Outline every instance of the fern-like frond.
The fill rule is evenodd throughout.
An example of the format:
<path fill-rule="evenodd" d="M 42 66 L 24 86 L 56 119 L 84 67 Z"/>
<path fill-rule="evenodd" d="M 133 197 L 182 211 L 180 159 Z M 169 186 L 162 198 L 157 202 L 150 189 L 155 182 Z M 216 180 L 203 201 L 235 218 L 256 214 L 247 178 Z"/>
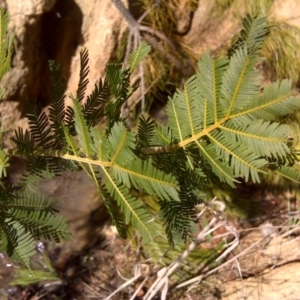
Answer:
<path fill-rule="evenodd" d="M 300 167 L 297 165 L 296 165 L 292 167 L 290 166 L 281 166 L 275 170 L 275 172 L 283 177 L 288 179 L 296 183 L 299 183 L 300 181 Z"/>
<path fill-rule="evenodd" d="M 137 149 L 141 150 L 149 147 L 153 137 L 155 128 L 155 122 L 149 116 L 146 120 L 146 117 L 143 115 L 141 115 L 139 119 L 138 127 L 137 140 Z"/>
<path fill-rule="evenodd" d="M 52 204 L 46 205 L 47 200 L 34 191 L 42 178 L 57 176 L 65 167 L 63 161 L 70 162 L 82 169 L 93 179 L 115 224 L 123 237 L 128 236 L 132 227 L 137 229 L 145 241 L 152 242 L 161 225 L 152 215 L 157 215 L 160 209 L 169 242 L 174 245 L 178 241 L 186 238 L 192 231 L 195 206 L 206 199 L 204 195 L 210 181 L 224 182 L 233 187 L 240 180 L 259 182 L 259 174 L 271 169 L 298 182 L 300 177 L 295 153 L 291 149 L 289 137 L 292 131 L 288 126 L 281 123 L 279 118 L 300 108 L 300 98 L 292 96 L 290 81 L 277 82 L 260 90 L 261 78 L 255 69 L 256 63 L 261 60 L 256 56 L 268 31 L 264 19 L 258 19 L 247 16 L 243 24 L 244 28 L 235 42 L 231 52 L 226 58 L 212 57 L 210 53 L 204 53 L 198 64 L 199 70 L 187 80 L 182 89 L 177 91 L 167 104 L 168 123 L 164 127 L 144 116 L 140 118 L 137 133 L 127 128 L 121 116 L 122 106 L 134 90 L 130 86 L 130 74 L 150 49 L 144 43 L 130 56 L 129 70 L 119 64 L 109 64 L 106 68 L 106 81 L 100 81 L 83 105 L 87 83 L 88 57 L 86 49 L 81 52 L 81 67 L 79 84 L 76 97 L 71 96 L 73 107 L 64 108 L 64 87 L 57 65 L 52 64 L 52 101 L 49 118 L 37 107 L 31 108 L 29 114 L 29 131 L 17 130 L 15 140 L 18 153 L 28 157 L 28 174 L 20 185 L 21 192 L 14 193 L 5 200 L 9 192 L 0 184 L 0 216 L 0 237 L 11 254 L 28 263 L 27 259 L 32 250 L 32 238 L 41 236 L 58 241 L 68 238 L 65 221 L 55 215 Z M 6 155 L 16 153 L 12 151 L 0 152 L 0 175 L 5 172 L 8 163 Z M 136 191 L 147 194 L 148 199 L 138 196 Z M 11 235 L 10 241 L 6 235 Z"/>
<path fill-rule="evenodd" d="M 99 187 L 99 191 L 103 199 L 105 200 L 104 203 L 111 217 L 112 222 L 116 227 L 121 238 L 127 238 L 128 234 L 128 230 L 130 227 L 125 223 L 124 216 L 121 212 L 118 206 L 116 201 L 109 195 L 109 193 L 106 188 L 104 184 Z"/>
<path fill-rule="evenodd" d="M 129 188 L 132 186 L 139 190 L 141 189 L 149 194 L 166 200 L 171 199 L 179 202 L 178 191 L 178 183 L 173 175 L 164 173 L 153 166 L 151 160 L 143 162 L 141 159 L 136 159 L 122 168 L 117 166 L 113 168 L 115 176 L 119 182 L 121 182 Z"/>
<path fill-rule="evenodd" d="M 227 140 L 235 141 L 242 144 L 247 145 L 253 152 L 257 153 L 261 156 L 270 158 L 283 159 L 290 150 L 286 143 L 290 128 L 289 126 L 283 125 L 276 122 L 272 123 L 269 121 L 266 122 L 261 119 L 256 122 L 238 124 L 230 119 L 224 126 L 219 126 Z"/>
<path fill-rule="evenodd" d="M 88 50 L 85 48 L 80 51 L 80 68 L 79 79 L 78 88 L 76 93 L 76 97 L 78 100 L 78 102 L 82 102 L 82 101 L 84 98 L 86 89 L 89 82 L 88 78 L 89 69 L 88 64 L 89 60 L 88 53 Z"/>
<path fill-rule="evenodd" d="M 32 190 L 27 186 L 26 185 L 26 189 L 23 189 L 14 193 L 14 199 L 10 201 L 3 201 L 3 199 L 0 199 L 2 202 L 3 207 L 5 207 L 5 209 L 13 209 L 31 212 L 32 211 L 39 211 L 48 213 L 52 213 L 59 212 L 54 207 L 55 201 L 48 196 L 43 194 L 41 194 L 33 190 Z"/>
<path fill-rule="evenodd" d="M 105 135 L 105 131 L 99 127 L 94 127 L 92 128 L 91 129 L 91 135 L 93 140 L 92 149 L 96 156 L 98 160 L 105 162 L 108 162 L 109 160 L 110 153 L 109 150 L 110 147 L 109 142 Z"/>
<path fill-rule="evenodd" d="M 217 154 L 216 149 L 213 144 L 210 144 L 206 142 L 202 141 L 198 142 L 197 140 L 196 144 L 199 148 L 200 152 L 200 156 L 206 161 L 211 168 L 212 172 L 218 177 L 221 182 L 225 182 L 231 186 L 234 187 L 234 183 L 239 181 L 234 178 L 234 174 L 228 163 L 223 162 Z"/>
<path fill-rule="evenodd" d="M 51 130 L 49 122 L 47 117 L 45 113 L 39 106 L 35 105 L 35 106 L 31 105 L 28 103 L 26 107 L 26 118 L 27 116 L 31 135 L 34 141 L 34 142 L 38 148 L 40 147 L 44 149 L 48 149 L 52 147 L 53 143 L 53 137 L 51 133 Z"/>
<path fill-rule="evenodd" d="M 123 123 L 119 122 L 114 125 L 108 138 L 109 144 L 109 152 L 111 153 L 110 158 L 112 164 L 117 164 L 123 166 L 130 161 L 134 160 L 136 157 L 133 151 L 135 147 L 135 137 L 134 133 L 127 130 Z"/>
<path fill-rule="evenodd" d="M 191 225 L 191 220 L 187 216 L 182 213 L 182 207 L 181 202 L 175 201 L 160 201 L 161 211 L 161 216 L 164 222 L 164 226 L 168 240 L 169 244 L 173 247 L 175 246 L 175 241 L 178 234 L 185 238 L 190 229 Z"/>
<path fill-rule="evenodd" d="M 144 42 L 142 42 L 137 49 L 132 52 L 129 57 L 128 64 L 130 69 L 130 73 L 132 73 L 138 65 L 148 54 L 151 50 L 151 47 L 147 44 Z"/>
<path fill-rule="evenodd" d="M 68 151 L 75 155 L 79 153 L 79 147 L 78 143 L 71 133 L 69 128 L 67 126 L 63 125 L 62 126 L 65 135 L 65 139 L 68 147 Z M 75 126 L 74 127 L 75 129 Z"/>
<path fill-rule="evenodd" d="M 71 94 L 70 98 L 71 97 L 73 104 L 74 115 L 75 123 L 75 127 L 77 134 L 79 143 L 83 153 L 87 156 L 87 157 L 92 155 L 93 154 L 91 149 L 92 141 L 87 123 L 84 117 L 83 108 L 83 107 L 79 100 L 74 98 Z"/>
<path fill-rule="evenodd" d="M 61 215 L 55 215 L 51 213 L 44 211 L 34 210 L 30 211 L 30 212 L 18 209 L 14 209 L 8 213 L 13 219 L 18 221 L 25 229 L 25 231 L 30 233 L 34 238 L 38 239 L 42 237 L 48 240 L 53 240 L 58 243 L 64 240 L 69 240 L 71 237 L 66 219 Z"/>
<path fill-rule="evenodd" d="M 165 230 L 170 244 L 174 246 L 174 240 L 179 234 L 184 241 L 185 241 L 188 235 L 191 235 L 192 231 L 192 227 L 196 216 L 195 208 L 197 204 L 203 203 L 203 198 L 205 194 L 202 195 L 203 197 L 197 196 L 194 192 L 193 194 L 194 187 L 190 186 L 190 188 L 186 187 L 179 192 L 180 202 L 173 201 L 169 202 L 165 201 L 160 202 L 161 210 L 162 217 L 164 221 Z"/>
<path fill-rule="evenodd" d="M 29 232 L 25 232 L 25 228 L 18 222 L 14 220 L 10 219 L 2 219 L 0 225 L 1 230 L 4 232 L 5 236 L 4 245 L 3 245 L 6 250 L 7 254 L 13 259 L 21 262 L 25 264 L 29 269 L 30 267 L 29 263 L 29 259 L 35 252 L 35 242 L 32 236 Z"/>
<path fill-rule="evenodd" d="M 192 76 L 186 83 L 183 91 L 177 91 L 174 97 L 174 101 L 169 101 L 167 106 L 166 111 L 168 115 L 170 127 L 172 128 L 172 133 L 175 138 L 180 141 L 185 139 L 190 136 L 191 131 L 193 135 L 199 132 L 202 128 L 201 115 L 198 114 L 199 108 L 199 101 L 196 100 L 200 97 L 197 87 L 196 77 Z"/>
<path fill-rule="evenodd" d="M 153 165 L 160 170 L 166 173 L 167 174 L 174 174 L 172 175 L 178 176 L 186 169 L 186 165 L 187 161 L 186 152 L 181 149 L 170 153 L 156 153 L 153 157 Z M 179 180 L 178 177 L 177 180 Z"/>
<path fill-rule="evenodd" d="M 237 111 L 240 111 L 252 101 L 253 97 L 259 93 L 261 79 L 260 79 L 258 70 L 253 69 L 257 61 L 255 56 L 249 54 L 246 47 L 242 47 L 244 48 L 239 48 L 230 60 L 229 65 L 223 77 L 222 84 L 222 95 L 223 101 L 221 102 L 224 107 L 227 111 L 227 117 Z"/>
<path fill-rule="evenodd" d="M 29 185 L 19 191 L 8 190 L 3 188 L 0 189 L 0 202 L 1 206 L 0 210 L 1 220 L 0 224 L 1 246 L 13 259 L 23 262 L 29 267 L 29 259 L 31 255 L 35 253 L 35 244 L 34 239 L 38 239 L 42 237 L 60 242 L 71 237 L 66 220 L 62 217 L 54 214 L 58 211 L 53 207 L 54 202 L 50 197 L 36 193 L 36 184 L 32 190 Z M 37 177 L 41 180 L 40 176 Z"/>
<path fill-rule="evenodd" d="M 251 148 L 247 147 L 247 145 L 235 143 L 231 140 L 227 140 L 221 132 L 216 132 L 208 135 L 211 144 L 216 148 L 217 157 L 221 157 L 221 160 L 225 162 L 229 166 L 232 168 L 234 177 L 237 178 L 242 177 L 247 181 L 249 180 L 249 176 L 251 173 L 251 178 L 254 183 L 259 182 L 259 178 L 258 173 L 263 172 L 261 168 L 267 165 L 268 161 L 264 159 L 258 154 L 254 152 Z"/>
<path fill-rule="evenodd" d="M 84 49 L 80 51 L 80 70 L 78 88 L 76 93 L 76 97 L 78 102 L 81 103 L 84 97 L 88 82 L 87 76 L 89 72 L 88 61 L 88 50 Z M 72 107 L 68 106 L 65 111 L 65 119 L 64 123 L 68 128 L 71 135 L 74 136 L 76 135 L 75 123 L 74 118 L 74 111 Z M 91 99 L 89 99 L 89 106 L 91 102 Z"/>
<path fill-rule="evenodd" d="M 65 121 L 64 123 L 68 129 L 71 135 L 74 136 L 76 135 L 75 125 L 74 118 L 74 111 L 72 107 L 68 106 L 67 107 L 65 111 Z"/>
<path fill-rule="evenodd" d="M 292 113 L 294 110 L 299 108 L 299 98 L 292 96 L 292 89 L 291 91 L 292 84 L 292 80 L 285 79 L 280 82 L 278 81 L 272 84 L 265 87 L 262 95 L 258 95 L 254 97 L 250 103 L 245 107 L 243 111 L 237 112 L 231 117 L 250 116 L 251 118 L 269 120 L 275 120 L 277 117 L 286 115 Z"/>
<path fill-rule="evenodd" d="M 197 79 L 197 86 L 199 93 L 203 98 L 197 100 L 198 109 L 196 111 L 199 115 L 199 124 L 203 124 L 204 129 L 209 125 L 216 122 L 224 117 L 224 111 L 220 102 L 222 101 L 222 92 L 221 94 L 223 76 L 228 66 L 228 58 L 211 57 L 210 53 L 205 53 L 201 58 L 198 63 L 199 72 L 196 73 Z M 213 108 L 209 110 L 208 107 Z"/>
<path fill-rule="evenodd" d="M 129 70 L 123 69 L 120 64 L 108 64 L 106 67 L 106 74 L 108 82 L 113 98 L 105 107 L 105 114 L 108 119 L 108 125 L 107 123 L 108 130 L 115 124 L 113 123 L 120 121 L 120 117 L 121 111 L 122 106 L 132 94 L 133 90 L 130 90 L 130 74 Z"/>
<path fill-rule="evenodd" d="M 87 101 L 84 105 L 84 114 L 86 119 L 89 126 L 96 126 L 104 116 L 104 104 L 109 102 L 108 101 L 110 100 L 111 96 L 111 92 L 108 85 L 108 81 L 106 79 L 102 82 L 101 78 L 97 84 L 96 83 L 94 89 L 91 94 L 87 97 Z"/>
<path fill-rule="evenodd" d="M 207 177 L 205 173 L 203 172 L 202 168 L 196 167 L 194 169 L 188 168 L 182 172 L 181 172 L 179 180 L 179 184 L 183 187 L 180 189 L 182 195 L 182 191 L 185 191 L 188 195 L 189 191 L 194 191 L 196 192 L 201 191 L 205 191 L 207 184 Z M 196 161 L 195 163 L 194 161 L 194 165 L 197 165 Z"/>
<path fill-rule="evenodd" d="M 34 140 L 31 135 L 29 131 L 26 128 L 25 133 L 22 128 L 19 127 L 19 128 L 15 130 L 15 133 L 13 138 L 12 136 L 12 141 L 16 144 L 17 150 L 18 153 L 22 155 L 29 155 L 33 152 L 34 148 Z M 14 154 L 14 149 L 12 150 L 9 149 L 7 152 L 9 154 Z"/>
<path fill-rule="evenodd" d="M 220 180 L 233 186 L 238 178 L 250 179 L 254 182 L 259 182 L 259 173 L 264 173 L 263 168 L 269 164 L 274 158 L 284 162 L 290 155 L 290 150 L 287 143 L 291 128 L 273 122 L 277 118 L 290 113 L 300 108 L 300 98 L 292 96 L 290 80 L 284 80 L 265 87 L 261 94 L 260 90 L 261 78 L 255 69 L 255 65 L 258 60 L 257 55 L 268 29 L 264 24 L 264 20 L 256 21 L 247 17 L 244 30 L 241 34 L 243 42 L 237 48 L 230 59 L 212 58 L 208 52 L 202 57 L 198 65 L 199 71 L 186 82 L 182 91 L 177 91 L 167 105 L 168 125 L 163 131 L 159 126 L 154 137 L 161 137 L 161 150 L 154 146 L 145 153 L 168 152 L 174 152 L 179 148 L 187 150 L 193 148 L 198 148 L 200 156 Z M 187 157 L 191 168 L 193 168 L 194 160 Z M 165 137 L 170 133 L 172 137 Z M 164 140 L 170 142 L 165 144 Z"/>
<path fill-rule="evenodd" d="M 129 190 L 126 186 L 121 183 L 104 168 L 103 167 L 103 171 L 105 180 L 105 185 L 111 197 L 113 197 L 117 202 L 121 210 L 125 217 L 125 223 L 127 224 L 131 223 L 139 232 L 143 238 L 147 241 L 151 241 L 156 234 L 153 227 L 153 223 L 151 223 L 151 216 L 140 200 L 131 195 Z"/>
<path fill-rule="evenodd" d="M 241 38 L 242 36 L 243 41 L 246 46 L 249 53 L 253 53 L 261 49 L 261 48 L 266 37 L 269 33 L 269 28 L 266 24 L 267 19 L 265 18 L 267 17 L 256 18 L 252 18 L 248 13 L 247 15 L 243 21 L 243 29 L 240 33 Z M 240 43 L 239 47 L 243 46 Z"/>
<path fill-rule="evenodd" d="M 174 137 L 173 139 L 172 132 L 172 131 L 169 126 L 164 126 L 157 124 L 155 124 L 154 134 L 153 135 L 151 134 L 149 143 L 152 147 L 153 146 L 163 145 L 167 147 L 170 145 L 175 143 L 176 141 Z M 145 153 L 148 153 L 147 148 L 142 150 L 144 151 L 145 150 Z M 158 152 L 160 151 L 159 147 L 156 148 L 158 149 L 154 149 Z"/>
<path fill-rule="evenodd" d="M 258 18 L 252 18 L 248 13 L 243 22 L 243 28 L 240 33 L 236 34 L 233 38 L 231 42 L 231 46 L 227 52 L 229 57 L 233 55 L 237 49 L 245 46 L 248 52 L 254 54 L 258 52 L 261 48 L 266 37 L 269 33 L 269 28 L 266 24 L 266 17 Z"/>
<path fill-rule="evenodd" d="M 2 7 L 0 10 L 0 80 L 1 80 L 3 76 L 10 68 L 12 52 L 13 52 L 13 44 L 14 36 L 12 33 L 9 37 L 5 36 L 7 35 L 7 30 L 9 21 L 9 17 L 8 15 Z"/>

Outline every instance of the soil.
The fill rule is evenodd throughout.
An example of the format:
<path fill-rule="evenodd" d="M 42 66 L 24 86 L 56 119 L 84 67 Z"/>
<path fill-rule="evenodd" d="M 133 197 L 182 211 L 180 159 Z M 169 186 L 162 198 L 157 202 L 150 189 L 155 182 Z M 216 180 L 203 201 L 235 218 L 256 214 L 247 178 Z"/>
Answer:
<path fill-rule="evenodd" d="M 143 299 L 158 276 L 157 272 L 161 267 L 145 249 L 135 241 L 121 240 L 109 221 L 101 203 L 95 199 L 91 184 L 84 174 L 63 174 L 58 182 L 49 182 L 41 187 L 44 191 L 61 199 L 60 208 L 70 221 L 72 230 L 77 237 L 75 241 L 57 245 L 44 242 L 37 245 L 40 252 L 32 259 L 33 270 L 41 270 L 55 275 L 52 279 L 40 280 L 32 284 L 14 286 L 9 283 L 18 276 L 22 267 L 14 264 L 4 255 L 0 256 L 1 299 L 29 300 L 40 299 L 48 300 L 57 299 Z M 240 235 L 238 246 L 227 254 L 225 258 L 219 263 L 204 262 L 196 259 L 188 260 L 189 272 L 185 272 L 185 278 L 179 278 L 178 274 L 182 275 L 182 268 L 170 276 L 168 299 L 272 299 L 298 299 L 300 277 L 299 266 L 300 252 L 298 202 L 294 193 L 281 191 L 274 194 L 268 189 L 259 189 L 253 194 L 256 198 L 255 203 L 261 203 L 254 219 L 243 219 L 223 214 L 227 224 L 234 226 Z M 229 230 L 224 224 L 199 245 L 194 252 L 215 248 L 225 239 L 219 236 Z M 89 203 L 88 196 L 93 204 L 99 203 L 90 208 L 90 212 L 74 218 L 74 207 L 81 211 L 80 203 Z M 194 278 L 201 275 L 201 280 L 196 281 L 184 288 L 176 289 L 178 283 Z M 206 212 L 199 221 L 199 231 L 201 231 L 204 220 L 210 221 L 215 215 L 211 212 Z M 221 266 L 219 270 L 210 274 L 212 269 Z M 161 291 L 152 299 L 160 299 Z M 50 258 L 51 268 L 45 263 Z M 78 190 L 79 185 L 81 193 L 77 198 Z M 140 286 L 143 287 L 133 296 Z M 173 257 L 181 254 L 177 251 Z"/>

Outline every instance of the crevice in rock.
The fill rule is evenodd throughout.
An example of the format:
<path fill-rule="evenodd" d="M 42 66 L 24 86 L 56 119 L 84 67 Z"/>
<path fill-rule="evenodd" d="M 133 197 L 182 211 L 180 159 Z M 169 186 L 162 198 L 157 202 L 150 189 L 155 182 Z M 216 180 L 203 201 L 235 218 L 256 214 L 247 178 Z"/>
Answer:
<path fill-rule="evenodd" d="M 37 96 L 40 102 L 44 105 L 49 104 L 48 93 L 49 95 L 49 84 L 47 84 L 49 77 L 48 60 L 54 60 L 60 64 L 63 77 L 67 79 L 70 77 L 70 66 L 72 57 L 74 56 L 79 45 L 83 44 L 83 39 L 81 30 L 83 19 L 83 15 L 78 5 L 74 0 L 67 0 L 63 1 L 57 1 L 55 5 L 51 11 L 42 15 L 41 20 L 40 40 L 41 48 L 41 52 L 44 57 L 45 64 L 41 73 L 46 84 L 40 85 Z M 45 89 L 46 86 L 48 90 Z"/>

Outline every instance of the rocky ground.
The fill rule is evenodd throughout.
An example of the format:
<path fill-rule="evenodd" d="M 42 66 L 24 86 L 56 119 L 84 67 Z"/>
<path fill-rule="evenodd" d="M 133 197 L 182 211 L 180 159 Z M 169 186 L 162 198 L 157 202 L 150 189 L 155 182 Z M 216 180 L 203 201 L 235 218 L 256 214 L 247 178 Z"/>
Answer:
<path fill-rule="evenodd" d="M 52 180 L 43 184 L 40 189 L 59 198 L 58 207 L 69 220 L 76 240 L 58 245 L 41 242 L 37 245 L 39 252 L 33 259 L 32 264 L 35 275 L 31 274 L 20 266 L 12 264 L 4 254 L 0 258 L 1 299 L 29 300 L 40 299 L 143 299 L 155 281 L 162 266 L 157 260 L 153 260 L 147 251 L 133 241 L 121 240 L 111 225 L 101 202 L 97 198 L 92 185 L 83 173 L 66 173 L 58 180 Z M 195 257 L 187 262 L 190 271 L 185 274 L 186 278 L 178 278 L 177 274 L 183 274 L 181 266 L 170 278 L 168 299 L 271 299 L 298 299 L 300 282 L 299 264 L 300 254 L 298 201 L 295 194 L 285 191 L 272 192 L 260 189 L 253 193 L 257 207 L 256 218 L 244 219 L 231 216 L 225 212 L 223 216 L 228 221 L 221 219 L 216 222 L 223 225 L 196 247 L 195 252 L 205 249 L 211 251 L 227 239 L 227 243 L 233 240 L 232 236 L 225 237 L 229 226 L 233 226 L 239 235 L 239 244 L 218 263 Z M 200 232 L 204 220 L 210 221 L 215 215 L 211 212 L 207 212 L 198 220 Z M 181 281 L 193 280 L 187 286 L 179 289 L 175 288 Z M 154 299 L 160 299 L 161 292 L 158 292 Z M 29 277 L 36 282 L 30 284 Z M 13 281 L 20 285 L 12 285 Z"/>

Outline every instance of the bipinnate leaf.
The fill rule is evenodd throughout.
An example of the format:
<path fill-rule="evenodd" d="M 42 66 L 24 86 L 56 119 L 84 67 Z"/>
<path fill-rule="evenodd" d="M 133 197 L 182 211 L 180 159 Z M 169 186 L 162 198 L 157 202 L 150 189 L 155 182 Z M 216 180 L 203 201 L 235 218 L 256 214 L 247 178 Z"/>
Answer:
<path fill-rule="evenodd" d="M 75 123 L 75 127 L 77 134 L 81 150 L 87 157 L 93 154 L 92 150 L 91 149 L 92 142 L 88 126 L 85 118 L 84 117 L 83 111 L 83 107 L 79 100 L 75 98 L 71 95 L 70 98 L 72 99 L 73 105 Z"/>
<path fill-rule="evenodd" d="M 88 97 L 87 95 L 87 100 L 85 104 L 84 105 L 84 114 L 86 119 L 89 126 L 96 126 L 101 120 L 104 116 L 104 112 L 105 104 L 108 103 L 111 97 L 111 92 L 108 85 L 108 81 L 106 79 L 102 82 L 101 78 L 97 84 L 96 83 L 92 92 Z"/>
<path fill-rule="evenodd" d="M 143 42 L 130 54 L 128 64 L 130 69 L 130 73 L 132 73 L 138 65 L 140 63 L 141 63 L 151 50 L 151 47 L 147 44 L 144 42 Z"/>
<path fill-rule="evenodd" d="M 119 206 L 121 211 L 124 215 L 126 224 L 131 223 L 134 228 L 136 228 L 143 238 L 147 241 L 151 241 L 156 234 L 155 230 L 152 223 L 150 221 L 152 217 L 147 210 L 142 201 L 138 199 L 132 195 L 127 187 L 121 183 L 109 172 L 104 168 L 102 168 L 105 180 L 105 185 L 111 197 L 113 197 L 117 202 Z"/>
<path fill-rule="evenodd" d="M 275 172 L 283 177 L 296 183 L 300 183 L 300 167 L 297 162 L 294 166 L 281 166 L 277 168 L 276 168 Z"/>
<path fill-rule="evenodd" d="M 167 174 L 161 171 L 154 167 L 151 160 L 147 161 L 143 161 L 139 159 L 136 159 L 121 168 L 116 166 L 113 170 L 116 177 L 121 182 L 129 188 L 132 186 L 139 190 L 140 189 L 144 190 L 148 194 L 167 200 L 171 199 L 176 201 L 180 201 L 178 196 L 178 192 L 179 186 L 177 181 L 175 177 L 171 174 Z"/>
<path fill-rule="evenodd" d="M 14 34 L 9 34 L 11 35 L 7 36 L 7 31 L 9 20 L 9 16 L 5 10 L 1 8 L 0 11 L 0 81 L 6 72 L 10 70 L 11 59 L 13 50 L 13 46 Z M 3 92 L 2 90 L 0 99 L 2 98 Z"/>
<path fill-rule="evenodd" d="M 123 123 L 117 122 L 113 127 L 108 138 L 109 144 L 110 159 L 113 164 L 124 165 L 128 162 L 134 160 L 136 156 L 133 151 L 135 147 L 135 137 L 134 133 L 130 131 L 125 127 Z"/>
<path fill-rule="evenodd" d="M 252 15 L 247 14 L 243 21 L 243 29 L 237 34 L 235 34 L 232 40 L 231 45 L 227 52 L 229 57 L 233 55 L 237 49 L 246 46 L 248 52 L 256 55 L 261 48 L 263 44 L 265 39 L 269 33 L 269 28 L 266 24 L 267 18 L 263 17 L 259 18 L 254 18 L 250 16 Z"/>
<path fill-rule="evenodd" d="M 89 72 L 88 61 L 89 63 L 88 50 L 85 48 L 83 48 L 80 52 L 80 68 L 79 79 L 78 88 L 76 93 L 76 97 L 78 100 L 78 102 L 82 102 L 82 101 L 84 98 L 86 89 L 89 82 L 88 77 Z"/>
<path fill-rule="evenodd" d="M 198 148 L 199 154 L 210 167 L 212 172 L 222 181 L 232 186 L 240 178 L 256 182 L 260 181 L 259 173 L 263 173 L 271 160 L 278 159 L 285 161 L 290 155 L 290 150 L 287 144 L 289 136 L 292 130 L 287 126 L 274 121 L 280 117 L 290 113 L 300 108 L 300 98 L 292 96 L 290 80 L 284 80 L 265 87 L 261 94 L 260 87 L 262 79 L 255 67 L 258 60 L 257 55 L 262 42 L 267 32 L 267 28 L 261 21 L 252 26 L 251 19 L 247 19 L 245 31 L 243 34 L 244 42 L 236 48 L 229 60 L 211 56 L 209 53 L 204 54 L 198 63 L 199 71 L 185 83 L 182 91 L 177 91 L 167 104 L 168 124 L 164 132 L 159 128 L 161 136 L 165 136 L 165 132 L 170 132 L 172 136 L 169 140 L 176 140 L 172 145 L 157 147 L 153 147 L 153 153 L 175 151 L 180 148 L 185 149 Z M 152 153 L 148 148 L 145 153 Z"/>
<path fill-rule="evenodd" d="M 18 222 L 11 219 L 6 219 L 2 224 L 1 228 L 4 232 L 6 237 L 6 250 L 8 254 L 11 258 L 15 260 L 24 263 L 29 269 L 30 267 L 29 260 L 31 256 L 35 253 L 35 242 L 30 232 L 26 232 L 24 227 Z"/>
<path fill-rule="evenodd" d="M 269 29 L 264 18 L 253 18 L 247 15 L 243 24 L 244 28 L 234 40 L 226 57 L 213 56 L 208 52 L 202 55 L 198 63 L 198 69 L 169 100 L 166 107 L 168 121 L 166 125 L 159 125 L 150 118 L 140 117 L 137 132 L 132 128 L 127 128 L 121 116 L 121 109 L 135 89 L 130 88 L 130 75 L 150 51 L 150 47 L 143 43 L 130 55 L 128 67 L 116 62 L 106 66 L 106 79 L 96 84 L 94 89 L 83 104 L 88 80 L 88 51 L 83 49 L 80 54 L 81 67 L 76 97 L 71 96 L 73 107 L 64 108 L 64 84 L 59 80 L 60 74 L 58 67 L 52 63 L 52 84 L 53 90 L 49 118 L 42 109 L 34 107 L 28 112 L 29 130 L 17 129 L 14 140 L 17 146 L 16 150 L 0 151 L 0 175 L 5 175 L 8 159 L 7 155 L 18 154 L 26 156 L 28 160 L 28 177 L 22 182 L 28 195 L 19 193 L 7 198 L 10 192 L 0 185 L 1 218 L 0 223 L 0 235 L 1 245 L 12 256 L 29 266 L 29 258 L 34 248 L 34 239 L 40 236 L 57 241 L 68 238 L 67 226 L 63 218 L 55 215 L 52 205 L 47 205 L 42 195 L 29 193 L 39 183 L 39 179 L 58 174 L 63 168 L 62 160 L 72 162 L 83 170 L 93 179 L 110 214 L 122 237 L 128 236 L 131 227 L 136 228 L 146 242 L 152 242 L 156 236 L 163 234 L 156 229 L 164 226 L 169 243 L 174 246 L 177 238 L 185 240 L 191 232 L 194 207 L 206 199 L 204 195 L 211 182 L 223 182 L 233 187 L 242 180 L 256 183 L 260 181 L 260 175 L 272 170 L 299 183 L 300 175 L 298 161 L 291 145 L 292 130 L 282 117 L 300 108 L 300 98 L 293 95 L 291 80 L 278 81 L 261 89 L 262 79 L 256 69 L 257 63 L 262 60 L 257 56 Z M 1 30 L 6 29 L 7 23 L 5 18 L 0 20 Z M 4 53 L 8 46 L 1 44 L 0 55 Z M 145 195 L 152 199 L 146 202 L 141 195 Z M 3 36 L 3 30 L 0 34 L 0 41 Z"/>
<path fill-rule="evenodd" d="M 54 141 L 54 137 L 51 133 L 50 124 L 48 119 L 45 113 L 41 107 L 37 105 L 33 105 L 27 102 L 26 107 L 26 118 L 27 116 L 31 135 L 37 148 L 39 148 L 48 149 L 52 147 Z"/>

